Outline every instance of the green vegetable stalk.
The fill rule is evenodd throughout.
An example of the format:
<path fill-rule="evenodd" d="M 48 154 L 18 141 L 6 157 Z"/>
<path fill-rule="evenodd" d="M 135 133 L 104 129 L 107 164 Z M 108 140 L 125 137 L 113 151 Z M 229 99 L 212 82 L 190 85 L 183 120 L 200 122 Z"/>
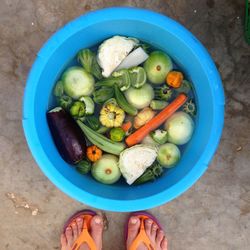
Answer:
<path fill-rule="evenodd" d="M 165 108 L 169 103 L 165 101 L 159 100 L 152 100 L 150 104 L 150 107 L 154 110 L 161 110 Z"/>
<path fill-rule="evenodd" d="M 89 141 L 104 151 L 115 155 L 119 155 L 125 148 L 125 144 L 120 142 L 114 142 L 106 137 L 93 130 L 84 124 L 79 120 L 77 120 L 77 123 Z"/>
<path fill-rule="evenodd" d="M 110 138 L 112 141 L 119 142 L 123 140 L 125 136 L 125 132 L 122 128 L 118 127 L 116 128 L 112 128 L 110 131 Z"/>
<path fill-rule="evenodd" d="M 137 113 L 137 109 L 130 104 L 126 99 L 124 95 L 121 91 L 118 86 L 115 86 L 115 97 L 118 104 L 125 112 L 133 116 L 135 116 Z"/>
<path fill-rule="evenodd" d="M 62 81 L 58 81 L 55 86 L 54 89 L 53 94 L 57 97 L 59 97 L 63 96 L 64 90 Z"/>
<path fill-rule="evenodd" d="M 171 89 L 167 86 L 163 86 L 165 87 L 156 88 L 155 91 L 155 99 L 169 101 L 171 98 L 173 93 Z"/>
<path fill-rule="evenodd" d="M 101 69 L 98 63 L 97 62 L 95 53 L 93 52 L 89 49 L 84 49 L 80 51 L 79 50 L 77 57 L 78 60 L 86 71 L 91 74 L 93 74 L 98 80 L 102 79 Z"/>
<path fill-rule="evenodd" d="M 58 98 L 58 105 L 64 109 L 66 110 L 70 110 L 69 109 L 71 106 L 73 102 L 72 98 L 68 96 L 64 95 Z"/>
<path fill-rule="evenodd" d="M 176 92 L 179 93 L 183 93 L 188 94 L 190 91 L 192 87 L 191 83 L 189 81 L 185 80 L 183 80 L 181 85 L 180 87 L 175 89 Z"/>
<path fill-rule="evenodd" d="M 85 120 L 85 122 L 91 129 L 95 130 L 95 131 L 99 129 L 101 125 L 99 119 L 95 116 L 87 116 Z"/>
<path fill-rule="evenodd" d="M 70 113 L 73 117 L 77 119 L 78 118 L 80 118 L 84 116 L 86 111 L 85 106 L 85 104 L 83 102 L 77 101 L 75 102 L 74 102 L 70 109 Z"/>
<path fill-rule="evenodd" d="M 154 181 L 157 178 L 161 176 L 163 172 L 163 168 L 159 163 L 155 162 L 152 166 L 147 169 L 147 170 L 133 183 L 137 185 L 145 183 L 150 181 Z"/>
<path fill-rule="evenodd" d="M 76 169 L 79 173 L 84 174 L 86 174 L 90 172 L 91 168 L 91 164 L 90 162 L 86 160 L 84 160 L 80 161 L 76 166 Z"/>
<path fill-rule="evenodd" d="M 110 87 L 101 87 L 101 88 L 95 91 L 94 91 L 93 95 L 93 99 L 95 103 L 100 104 L 104 103 L 106 101 L 114 96 L 114 89 Z"/>

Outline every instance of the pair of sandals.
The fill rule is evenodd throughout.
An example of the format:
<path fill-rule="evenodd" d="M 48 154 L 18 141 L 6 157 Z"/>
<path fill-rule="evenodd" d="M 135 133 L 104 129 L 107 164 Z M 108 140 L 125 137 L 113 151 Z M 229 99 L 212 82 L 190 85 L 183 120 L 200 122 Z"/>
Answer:
<path fill-rule="evenodd" d="M 93 239 L 89 233 L 90 229 L 90 223 L 92 219 L 96 214 L 94 211 L 90 210 L 84 210 L 74 214 L 73 216 L 69 218 L 64 227 L 64 234 L 66 229 L 66 228 L 72 225 L 76 220 L 79 217 L 83 219 L 83 229 L 81 233 L 74 243 L 71 249 L 72 250 L 79 250 L 80 246 L 84 243 L 85 243 L 89 246 L 90 250 L 97 250 L 96 244 L 95 243 Z M 151 250 L 154 250 L 155 248 L 152 244 L 145 231 L 144 224 L 144 220 L 149 219 L 150 219 L 155 222 L 159 229 L 163 229 L 162 228 L 156 218 L 150 214 L 146 212 L 136 212 L 131 214 L 126 223 L 125 228 L 125 241 L 127 240 L 128 234 L 128 226 L 129 220 L 131 216 L 136 216 L 141 221 L 140 226 L 139 232 L 137 236 L 131 245 L 129 250 L 136 250 L 140 244 L 140 243 L 144 243 L 147 248 Z"/>

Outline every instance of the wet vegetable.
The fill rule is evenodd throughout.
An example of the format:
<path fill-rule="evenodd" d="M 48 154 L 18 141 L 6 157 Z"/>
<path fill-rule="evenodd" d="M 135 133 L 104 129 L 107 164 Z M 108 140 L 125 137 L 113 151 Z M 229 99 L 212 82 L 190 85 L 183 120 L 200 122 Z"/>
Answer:
<path fill-rule="evenodd" d="M 114 88 L 112 87 L 102 87 L 99 89 L 94 91 L 93 95 L 93 99 L 95 103 L 99 104 L 103 104 L 104 102 L 108 100 L 114 96 Z"/>
<path fill-rule="evenodd" d="M 147 168 L 151 166 L 155 160 L 157 156 L 157 153 L 156 148 L 148 145 L 139 144 L 132 147 L 128 148 L 121 153 L 120 156 L 119 163 L 119 167 L 123 176 L 126 180 L 129 185 L 130 185 L 137 179 L 145 172 Z"/>
<path fill-rule="evenodd" d="M 154 181 L 154 180 L 162 175 L 164 171 L 162 166 L 159 163 L 155 162 L 152 166 L 147 169 L 147 170 L 133 183 L 137 185 L 152 181 Z"/>
<path fill-rule="evenodd" d="M 193 101 L 191 100 L 190 100 L 184 104 L 183 107 L 183 111 L 192 116 L 195 116 L 196 112 L 196 107 Z"/>
<path fill-rule="evenodd" d="M 167 86 L 162 86 L 164 87 L 156 88 L 155 91 L 155 99 L 169 101 L 171 98 L 173 94 L 173 91 Z"/>
<path fill-rule="evenodd" d="M 60 107 L 57 107 L 48 112 L 47 113 L 47 119 L 50 130 L 54 141 L 59 153 L 65 161 L 71 164 L 76 164 L 84 158 L 86 151 L 86 145 L 85 138 L 79 127 L 78 127 L 73 118 Z"/>
<path fill-rule="evenodd" d="M 95 53 L 93 52 L 89 49 L 83 49 L 78 52 L 77 57 L 78 60 L 86 71 L 91 74 L 95 76 L 97 79 L 101 79 L 102 78 L 101 69 L 97 62 Z"/>
<path fill-rule="evenodd" d="M 120 90 L 118 86 L 114 86 L 115 93 L 115 97 L 117 102 L 119 106 L 120 107 L 127 113 L 134 116 L 135 115 L 137 114 L 137 109 L 130 104 L 127 100 L 124 95 Z"/>
<path fill-rule="evenodd" d="M 87 97 L 82 97 L 81 96 L 80 101 L 84 103 L 85 107 L 85 114 L 88 115 L 92 115 L 94 113 L 95 105 L 91 97 L 85 96 Z"/>
<path fill-rule="evenodd" d="M 115 127 L 120 127 L 124 121 L 125 115 L 124 111 L 117 105 L 113 103 L 106 103 L 108 104 L 104 104 L 100 112 L 100 116 L 99 119 L 102 125 L 110 128 Z"/>
<path fill-rule="evenodd" d="M 158 129 L 150 133 L 151 136 L 157 143 L 162 144 L 166 143 L 168 139 L 168 136 L 167 131 L 160 129 Z"/>
<path fill-rule="evenodd" d="M 62 76 L 62 79 L 64 90 L 66 94 L 74 99 L 78 99 L 82 96 L 87 96 L 91 95 L 94 90 L 94 85 L 95 81 L 92 75 L 87 72 L 87 71 L 80 67 L 71 67 L 65 71 Z"/>
<path fill-rule="evenodd" d="M 139 47 L 138 48 L 132 51 L 121 63 L 116 69 L 116 70 L 123 69 L 127 69 L 132 67 L 137 66 L 144 62 L 148 58 L 148 54 L 142 49 L 144 48 Z"/>
<path fill-rule="evenodd" d="M 91 172 L 93 177 L 98 181 L 104 184 L 112 184 L 116 182 L 120 179 L 121 175 L 120 168 L 119 170 L 118 163 L 118 157 L 108 154 L 104 154 L 99 160 L 94 163 Z"/>
<path fill-rule="evenodd" d="M 126 133 L 125 132 L 122 128 L 118 127 L 120 128 L 112 128 L 110 131 L 110 138 L 112 141 L 119 142 L 123 140 L 125 136 Z"/>
<path fill-rule="evenodd" d="M 122 36 L 115 36 L 106 40 L 100 45 L 98 49 L 97 60 L 103 71 L 102 74 L 105 77 L 109 77 L 111 74 L 118 66 L 127 56 L 139 42 L 137 39 L 124 37 Z"/>
<path fill-rule="evenodd" d="M 86 174 L 90 172 L 91 168 L 91 164 L 90 162 L 86 160 L 84 160 L 80 161 L 76 166 L 76 169 L 79 173 L 84 174 Z"/>
<path fill-rule="evenodd" d="M 155 51 L 151 53 L 150 52 L 149 58 L 145 61 L 144 66 L 144 68 L 147 74 L 147 76 L 150 82 L 151 82 L 154 84 L 162 84 L 165 80 L 166 76 L 168 73 L 168 72 L 172 70 L 173 66 L 172 62 L 169 56 L 163 52 L 159 51 Z"/>
<path fill-rule="evenodd" d="M 118 71 L 116 71 L 111 75 L 114 77 L 122 80 L 122 82 L 120 85 L 118 82 L 118 85 L 121 91 L 125 91 L 125 90 L 129 89 L 129 88 L 131 85 L 131 81 L 129 71 L 126 69 L 122 69 Z"/>
<path fill-rule="evenodd" d="M 116 155 L 119 155 L 125 148 L 125 147 L 124 143 L 118 142 L 114 142 L 103 135 L 98 133 L 98 132 L 93 130 L 80 121 L 78 120 L 77 119 L 77 123 L 85 135 L 91 143 L 95 145 L 99 148 L 106 152 Z"/>
<path fill-rule="evenodd" d="M 184 112 L 180 111 L 178 111 L 170 117 L 167 120 L 164 126 L 168 133 L 168 141 L 177 145 L 182 145 L 188 142 L 191 138 L 193 133 L 194 127 L 194 123 L 192 119 L 189 115 Z"/>
<path fill-rule="evenodd" d="M 96 145 L 92 145 L 92 146 L 87 147 L 87 153 L 86 153 L 88 158 L 91 162 L 95 162 L 101 158 L 102 156 L 102 150 L 97 147 Z"/>
<path fill-rule="evenodd" d="M 97 130 L 101 127 L 101 125 L 99 119 L 95 116 L 87 116 L 85 119 L 85 123 L 92 129 L 96 131 Z"/>
<path fill-rule="evenodd" d="M 155 116 L 156 112 L 154 112 L 151 108 L 147 107 L 146 107 L 137 114 L 134 119 L 134 128 L 138 129 L 139 128 L 145 124 L 149 121 Z"/>
<path fill-rule="evenodd" d="M 146 78 L 146 73 L 143 67 L 139 67 L 140 66 L 136 67 L 133 67 L 129 69 L 129 73 L 131 81 L 131 83 L 132 87 L 137 88 L 139 88 L 143 86 L 146 82 L 147 76 Z"/>
<path fill-rule="evenodd" d="M 189 81 L 185 80 L 183 80 L 181 85 L 180 87 L 175 89 L 176 92 L 179 93 L 183 93 L 188 94 L 191 90 L 192 89 L 191 84 Z"/>
<path fill-rule="evenodd" d="M 168 168 L 172 167 L 177 164 L 180 159 L 181 155 L 180 151 L 176 145 L 172 143 L 167 143 L 160 146 L 158 151 L 157 160 L 161 165 Z"/>
<path fill-rule="evenodd" d="M 73 102 L 72 98 L 68 96 L 64 95 L 58 98 L 58 105 L 64 109 L 66 110 L 70 110 L 69 109 L 71 106 Z"/>
<path fill-rule="evenodd" d="M 131 105 L 137 109 L 142 109 L 148 106 L 154 97 L 154 92 L 152 87 L 148 84 L 144 84 L 141 88 L 138 89 L 131 87 L 125 92 L 125 96 L 127 100 Z"/>
<path fill-rule="evenodd" d="M 167 75 L 166 79 L 166 83 L 170 86 L 174 88 L 179 88 L 181 86 L 183 79 L 183 74 L 181 72 L 177 71 L 170 71 Z"/>
<path fill-rule="evenodd" d="M 75 118 L 79 118 L 77 119 L 84 117 L 85 115 L 86 110 L 85 109 L 85 105 L 84 103 L 80 101 L 75 101 L 77 102 L 74 102 L 72 106 L 71 106 L 69 111 L 70 111 L 71 116 Z"/>
<path fill-rule="evenodd" d="M 57 97 L 61 97 L 63 95 L 64 91 L 63 85 L 62 81 L 58 81 L 55 86 L 54 89 L 53 94 Z"/>
<path fill-rule="evenodd" d="M 150 104 L 150 107 L 154 110 L 161 110 L 165 108 L 169 103 L 165 101 L 159 100 L 152 100 Z"/>

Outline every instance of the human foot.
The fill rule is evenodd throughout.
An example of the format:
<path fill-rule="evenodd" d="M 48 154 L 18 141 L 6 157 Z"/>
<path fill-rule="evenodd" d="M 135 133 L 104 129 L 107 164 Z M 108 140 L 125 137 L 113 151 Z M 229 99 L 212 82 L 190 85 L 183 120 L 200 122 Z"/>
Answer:
<path fill-rule="evenodd" d="M 151 242 L 152 245 L 154 245 L 156 250 L 167 250 L 167 240 L 162 230 L 158 228 L 157 224 L 152 220 L 150 219 L 146 219 L 144 223 L 146 233 Z M 137 236 L 139 232 L 141 220 L 137 217 L 136 216 L 132 216 L 129 220 L 128 227 L 128 235 L 126 244 L 127 246 L 127 250 L 129 250 L 130 247 Z M 138 246 L 137 250 L 148 250 L 146 246 L 142 243 Z"/>
<path fill-rule="evenodd" d="M 67 227 L 64 234 L 63 232 L 61 235 L 61 250 L 70 250 L 73 245 L 75 241 L 79 236 L 82 231 L 83 227 L 83 219 L 79 216 L 73 224 L 72 222 L 72 225 Z M 103 219 L 100 215 L 96 215 L 92 218 L 90 226 L 90 232 L 89 232 L 95 243 L 97 248 L 97 250 L 101 250 L 102 248 L 102 243 L 103 223 Z M 89 250 L 88 244 L 84 243 L 80 248 L 79 250 Z"/>

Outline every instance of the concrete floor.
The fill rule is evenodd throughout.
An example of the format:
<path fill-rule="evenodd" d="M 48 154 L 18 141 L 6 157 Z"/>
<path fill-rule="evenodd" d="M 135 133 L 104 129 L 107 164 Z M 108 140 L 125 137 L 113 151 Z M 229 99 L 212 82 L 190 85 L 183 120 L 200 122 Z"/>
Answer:
<path fill-rule="evenodd" d="M 195 34 L 207 48 L 215 61 L 221 74 L 227 99 L 226 106 L 225 126 L 222 139 L 218 150 L 205 175 L 188 191 L 180 197 L 165 205 L 151 210 L 151 212 L 159 217 L 167 233 L 171 250 L 248 250 L 250 245 L 250 126 L 250 46 L 246 44 L 243 38 L 243 29 L 244 1 L 238 0 L 174 0 L 128 1 L 54 0 L 0 0 L 0 120 L 0 171 L 1 175 L 0 188 L 0 249 L 35 250 L 59 249 L 59 234 L 65 219 L 75 211 L 87 207 L 70 198 L 54 187 L 42 173 L 35 163 L 27 147 L 23 134 L 21 122 L 22 115 L 21 111 L 23 92 L 27 75 L 38 50 L 51 34 L 68 21 L 90 10 L 114 5 L 125 5 L 149 8 L 163 13 L 175 19 L 184 25 Z M 123 222 L 127 215 L 106 212 L 109 223 L 104 239 L 104 249 L 123 249 Z"/>

